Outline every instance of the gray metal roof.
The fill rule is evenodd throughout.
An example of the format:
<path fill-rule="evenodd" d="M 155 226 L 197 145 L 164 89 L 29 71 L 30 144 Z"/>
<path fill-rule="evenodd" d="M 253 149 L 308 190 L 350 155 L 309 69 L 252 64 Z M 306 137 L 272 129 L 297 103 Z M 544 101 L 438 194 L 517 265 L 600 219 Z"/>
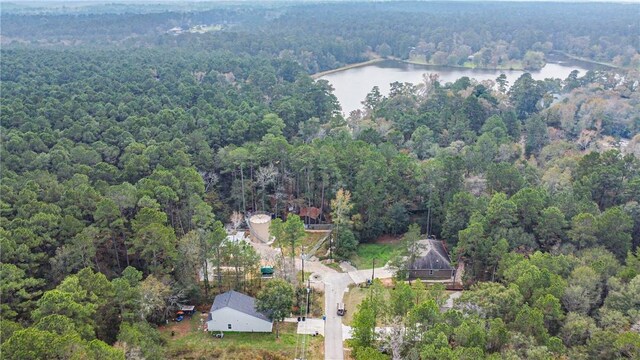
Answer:
<path fill-rule="evenodd" d="M 441 241 L 432 239 L 419 240 L 419 247 L 421 250 L 419 255 L 412 266 L 409 266 L 410 269 L 417 269 L 426 270 L 430 269 L 437 270 L 451 270 L 455 269 L 450 265 L 450 260 L 445 247 Z"/>
<path fill-rule="evenodd" d="M 210 313 L 223 308 L 228 307 L 254 317 L 270 322 L 269 318 L 264 314 L 256 310 L 255 305 L 255 299 L 247 295 L 232 290 L 225 293 L 217 295 L 215 298 L 211 308 Z"/>

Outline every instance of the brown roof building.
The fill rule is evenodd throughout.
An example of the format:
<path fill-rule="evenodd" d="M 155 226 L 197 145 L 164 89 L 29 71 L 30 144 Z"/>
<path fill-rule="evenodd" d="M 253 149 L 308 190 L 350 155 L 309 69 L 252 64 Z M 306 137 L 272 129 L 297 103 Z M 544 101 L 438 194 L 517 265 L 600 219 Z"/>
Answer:
<path fill-rule="evenodd" d="M 412 263 L 408 263 L 408 275 L 409 279 L 438 280 L 446 280 L 453 279 L 455 275 L 455 269 L 452 265 L 446 248 L 443 242 L 435 239 L 425 239 L 419 241 L 419 254 Z"/>

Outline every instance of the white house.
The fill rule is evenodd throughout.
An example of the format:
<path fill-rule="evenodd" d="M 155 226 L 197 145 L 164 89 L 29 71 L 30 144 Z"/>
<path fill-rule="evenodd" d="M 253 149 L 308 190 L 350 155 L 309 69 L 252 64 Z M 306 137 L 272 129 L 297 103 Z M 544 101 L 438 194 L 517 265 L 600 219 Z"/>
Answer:
<path fill-rule="evenodd" d="M 272 332 L 272 321 L 264 314 L 257 311 L 255 307 L 255 299 L 247 295 L 232 290 L 228 292 L 216 296 L 210 311 L 207 326 L 208 331 L 258 332 Z"/>

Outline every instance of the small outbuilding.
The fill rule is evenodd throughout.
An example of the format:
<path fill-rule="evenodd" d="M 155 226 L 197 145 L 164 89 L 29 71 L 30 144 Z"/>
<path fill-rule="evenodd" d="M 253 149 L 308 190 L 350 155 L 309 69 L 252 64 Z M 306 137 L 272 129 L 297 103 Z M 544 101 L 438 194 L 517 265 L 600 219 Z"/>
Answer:
<path fill-rule="evenodd" d="M 255 298 L 249 296 L 232 290 L 216 296 L 210 311 L 207 326 L 208 331 L 259 332 L 272 332 L 273 323 L 265 314 L 257 311 L 255 305 Z"/>
<path fill-rule="evenodd" d="M 454 279 L 455 273 L 455 269 L 452 265 L 446 248 L 443 242 L 435 239 L 425 239 L 419 241 L 419 254 L 413 262 L 408 264 L 408 275 L 409 279 L 436 280 L 445 280 Z"/>
<path fill-rule="evenodd" d="M 181 307 L 180 305 L 179 311 L 180 311 L 184 312 L 182 313 L 188 315 L 193 315 L 195 312 L 195 306 L 193 305 L 182 305 Z"/>

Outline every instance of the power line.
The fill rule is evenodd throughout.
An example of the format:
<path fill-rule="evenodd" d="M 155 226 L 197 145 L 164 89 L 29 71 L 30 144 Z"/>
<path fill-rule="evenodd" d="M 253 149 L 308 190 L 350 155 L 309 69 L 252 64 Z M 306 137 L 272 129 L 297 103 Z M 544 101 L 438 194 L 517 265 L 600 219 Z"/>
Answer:
<path fill-rule="evenodd" d="M 310 288 L 310 279 L 309 281 L 309 287 L 307 287 L 307 298 L 306 303 L 305 320 L 308 319 L 309 313 L 309 302 L 311 289 Z M 302 345 L 302 356 L 301 360 L 306 360 L 306 341 L 308 333 L 307 335 L 306 331 L 303 336 Z M 306 323 L 305 325 L 305 331 L 306 329 Z"/>
<path fill-rule="evenodd" d="M 296 345 L 294 359 L 298 360 L 298 346 L 300 342 L 300 335 L 302 334 L 296 334 Z M 299 326 L 299 323 L 297 323 L 297 326 Z M 296 327 L 296 331 L 297 333 L 297 329 Z"/>

